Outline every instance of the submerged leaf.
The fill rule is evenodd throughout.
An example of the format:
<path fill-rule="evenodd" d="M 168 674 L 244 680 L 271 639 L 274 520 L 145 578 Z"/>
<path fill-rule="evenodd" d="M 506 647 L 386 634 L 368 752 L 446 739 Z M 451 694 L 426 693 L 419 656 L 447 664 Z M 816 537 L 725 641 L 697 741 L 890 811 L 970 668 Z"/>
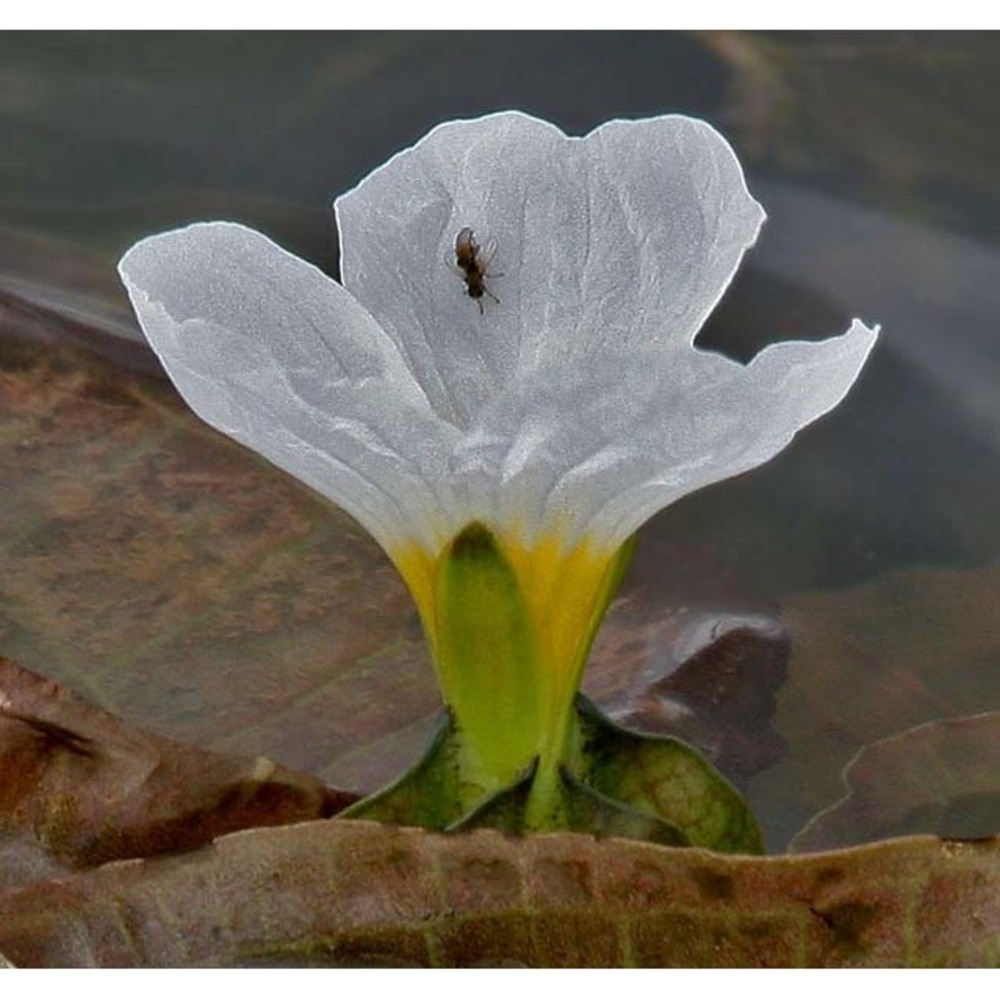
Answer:
<path fill-rule="evenodd" d="M 0 561 L 0 651 L 85 695 L 91 703 L 166 736 L 224 754 L 264 755 L 343 787 L 373 790 L 394 777 L 420 750 L 440 701 L 410 599 L 390 563 L 346 516 L 198 421 L 163 380 L 126 372 L 76 349 L 33 345 L 5 335 L 0 335 L 0 479 L 4 484 Z"/>
<path fill-rule="evenodd" d="M 771 801 L 769 843 L 784 844 L 814 815 L 844 795 L 840 774 L 860 748 L 930 721 L 989 713 L 1000 704 L 1000 617 L 995 612 L 1000 576 L 1000 566 L 992 565 L 968 569 L 925 567 L 898 569 L 844 590 L 815 592 L 786 598 L 783 615 L 794 641 L 788 679 L 780 698 L 776 724 L 789 743 L 789 752 L 778 765 L 755 779 L 752 791 L 754 802 Z M 951 830 L 971 837 L 976 830 Z"/>
<path fill-rule="evenodd" d="M 773 727 L 776 695 L 785 679 L 791 643 L 787 631 L 773 615 L 726 612 L 684 607 L 683 595 L 659 595 L 656 600 L 626 601 L 618 616 L 611 615 L 595 647 L 595 662 L 583 689 L 613 721 L 631 730 L 675 736 L 696 747 L 737 786 L 744 788 L 752 776 L 779 761 L 787 744 Z"/>
<path fill-rule="evenodd" d="M 116 363 L 138 371 L 155 372 L 157 368 L 154 356 L 143 340 L 123 290 L 108 260 L 78 243 L 54 239 L 37 233 L 0 225 L 0 312 L 4 317 L 4 332 L 28 333 L 30 337 L 43 343 L 76 342 Z"/>
<path fill-rule="evenodd" d="M 927 723 L 863 747 L 842 773 L 848 794 L 818 814 L 792 839 L 791 850 L 810 851 L 912 833 L 932 832 L 945 836 L 990 836 L 1000 829 L 1000 711 Z"/>

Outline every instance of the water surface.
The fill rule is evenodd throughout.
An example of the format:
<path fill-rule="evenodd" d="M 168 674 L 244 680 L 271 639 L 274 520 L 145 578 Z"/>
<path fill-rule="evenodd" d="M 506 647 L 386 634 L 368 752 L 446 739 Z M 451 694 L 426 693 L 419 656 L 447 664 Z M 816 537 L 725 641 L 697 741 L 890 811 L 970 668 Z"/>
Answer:
<path fill-rule="evenodd" d="M 934 719 L 962 717 L 1000 708 L 1000 568 L 1000 339 L 1000 138 L 994 128 L 1000 91 L 1000 42 L 993 34 L 855 34 L 459 33 L 0 35 L 0 121 L 9 148 L 0 165 L 0 504 L 0 650 L 145 725 L 210 747 L 269 755 L 347 785 L 382 781 L 418 747 L 437 697 L 411 607 L 386 560 L 346 517 L 187 418 L 138 337 L 113 267 L 134 238 L 201 219 L 244 221 L 335 274 L 337 263 L 329 202 L 389 156 L 444 119 L 518 107 L 580 134 L 607 119 L 677 111 L 708 118 L 732 140 L 771 219 L 700 343 L 746 358 L 772 339 L 840 333 L 855 315 L 883 326 L 883 338 L 850 398 L 768 467 L 690 497 L 643 528 L 638 565 L 598 647 L 591 686 L 605 684 L 609 663 L 626 663 L 649 681 L 676 668 L 676 645 L 707 616 L 749 616 L 785 627 L 792 654 L 771 704 L 778 752 L 748 786 L 773 848 L 780 850 L 810 816 L 842 795 L 839 772 L 862 746 Z M 977 827 L 1000 828 L 997 798 L 977 807 Z M 934 829 L 925 803 L 913 803 L 918 825 Z"/>

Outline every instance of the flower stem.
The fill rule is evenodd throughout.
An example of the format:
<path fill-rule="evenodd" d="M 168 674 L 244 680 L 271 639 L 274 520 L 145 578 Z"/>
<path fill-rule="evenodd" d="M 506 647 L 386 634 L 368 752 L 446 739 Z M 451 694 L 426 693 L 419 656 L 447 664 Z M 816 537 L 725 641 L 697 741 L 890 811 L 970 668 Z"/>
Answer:
<path fill-rule="evenodd" d="M 565 806 L 562 796 L 561 771 L 563 767 L 571 766 L 578 755 L 581 741 L 579 726 L 571 697 L 560 717 L 547 729 L 544 741 L 540 749 L 537 767 L 526 807 L 525 822 L 528 829 L 537 832 L 565 828 Z"/>

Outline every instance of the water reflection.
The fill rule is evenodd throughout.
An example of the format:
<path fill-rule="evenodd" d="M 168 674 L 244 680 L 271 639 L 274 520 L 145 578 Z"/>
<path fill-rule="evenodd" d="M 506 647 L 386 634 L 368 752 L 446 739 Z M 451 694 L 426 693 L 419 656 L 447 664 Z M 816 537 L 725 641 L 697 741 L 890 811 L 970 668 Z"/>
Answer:
<path fill-rule="evenodd" d="M 788 750 L 750 786 L 773 848 L 783 846 L 811 814 L 841 796 L 837 774 L 861 745 L 938 717 L 969 715 L 1000 707 L 995 567 L 1000 546 L 1000 345 L 1000 250 L 989 239 L 1000 216 L 997 137 L 981 123 L 993 120 L 999 43 L 992 36 L 824 36 L 420 33 L 308 35 L 0 36 L 0 120 L 14 150 L 0 164 L 0 355 L 11 372 L 14 339 L 26 336 L 87 345 L 108 360 L 106 381 L 151 366 L 112 269 L 120 251 L 139 235 L 196 219 L 227 218 L 246 222 L 331 270 L 336 266 L 328 203 L 368 170 L 445 118 L 519 106 L 580 133 L 607 118 L 679 110 L 713 119 L 750 161 L 751 188 L 771 215 L 762 238 L 700 342 L 744 358 L 776 337 L 839 333 L 855 313 L 884 326 L 877 354 L 847 403 L 766 468 L 688 499 L 651 522 L 619 622 L 633 624 L 636 600 L 650 619 L 679 623 L 650 631 L 640 666 L 650 678 L 677 667 L 670 639 L 704 613 L 779 616 L 790 633 L 792 652 L 774 723 Z M 9 583 L 0 599 L 0 650 L 172 735 L 275 757 L 347 783 L 380 779 L 351 746 L 352 724 L 367 701 L 385 769 L 394 768 L 418 744 L 434 695 L 406 601 L 384 598 L 392 573 L 342 519 L 323 529 L 324 510 L 280 493 L 287 531 L 269 552 L 254 619 L 239 618 L 217 591 L 188 633 L 156 616 L 153 583 L 104 600 L 97 615 L 77 593 L 87 575 L 52 567 L 89 532 L 88 550 L 106 572 L 120 537 L 96 538 L 94 525 L 126 516 L 92 488 L 97 452 L 90 446 L 26 449 L 23 427 L 74 417 L 53 402 L 51 373 L 33 391 L 40 411 L 29 418 L 13 381 L 0 383 L 0 451 L 6 476 L 0 569 Z M 161 506 L 135 505 L 129 530 L 140 536 L 170 503 L 195 505 L 185 529 L 195 539 L 160 585 L 195 587 L 228 563 L 253 576 L 255 528 L 198 505 L 218 486 L 209 469 L 171 455 L 167 441 L 144 481 L 116 487 Z M 369 604 L 354 616 L 338 600 L 285 621 L 275 594 L 292 585 L 274 567 L 299 545 L 316 559 L 308 594 L 335 576 L 333 591 L 359 585 Z M 323 687 L 304 665 L 333 655 L 355 687 Z M 278 678 L 250 680 L 246 661 L 266 656 L 286 665 Z M 398 719 L 377 698 L 379 678 L 393 672 Z M 202 441 L 168 407 L 157 426 Z M 268 618 L 260 608 L 272 608 L 273 630 L 261 645 L 245 629 Z M 100 475 L 137 475 L 122 453 Z M 229 476 L 253 478 L 239 458 L 225 458 Z M 165 408 L 168 390 L 144 387 L 139 394 Z M 245 703 L 226 685 L 245 670 Z M 153 623 L 185 648 L 141 633 Z"/>

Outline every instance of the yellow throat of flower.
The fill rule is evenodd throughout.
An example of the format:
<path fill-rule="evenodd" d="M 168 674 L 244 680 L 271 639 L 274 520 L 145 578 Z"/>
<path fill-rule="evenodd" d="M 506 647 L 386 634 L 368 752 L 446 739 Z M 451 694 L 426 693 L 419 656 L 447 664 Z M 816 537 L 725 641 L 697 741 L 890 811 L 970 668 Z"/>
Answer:
<path fill-rule="evenodd" d="M 572 705 L 594 636 L 626 569 L 632 549 L 631 540 L 617 549 L 603 549 L 586 540 L 568 549 L 555 537 L 547 537 L 530 546 L 511 542 L 479 522 L 471 522 L 435 555 L 416 545 L 392 554 L 415 599 L 429 641 L 442 693 L 463 739 L 462 770 L 470 782 L 485 789 L 505 786 L 537 762 L 537 782 L 554 781 L 560 764 L 573 752 Z"/>

